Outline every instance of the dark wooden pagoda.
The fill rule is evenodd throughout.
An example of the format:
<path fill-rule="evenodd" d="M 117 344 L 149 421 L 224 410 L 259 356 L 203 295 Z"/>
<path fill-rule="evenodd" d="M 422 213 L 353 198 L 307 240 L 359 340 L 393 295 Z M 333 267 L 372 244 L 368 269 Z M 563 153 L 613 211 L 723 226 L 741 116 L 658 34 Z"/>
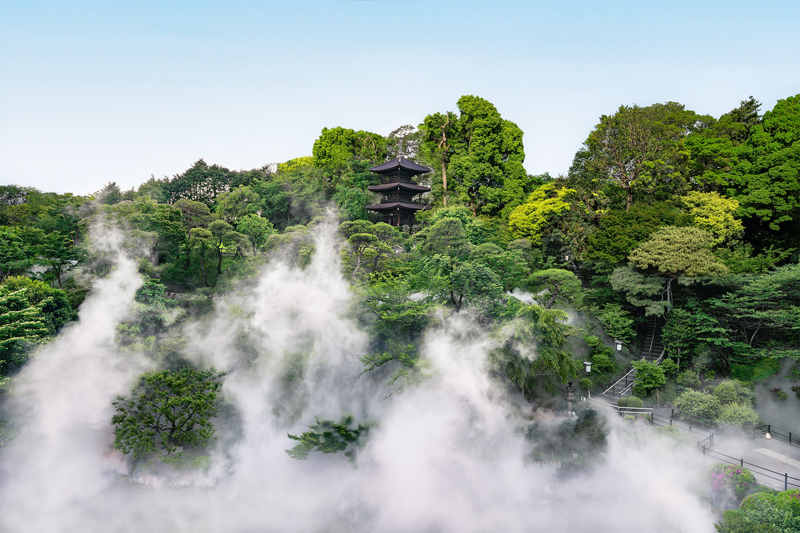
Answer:
<path fill-rule="evenodd" d="M 426 208 L 412 200 L 414 196 L 432 190 L 428 187 L 417 185 L 411 181 L 414 176 L 430 172 L 431 169 L 417 164 L 400 156 L 387 162 L 369 169 L 372 172 L 379 174 L 382 184 L 368 187 L 368 190 L 382 195 L 381 203 L 367 206 L 368 210 L 379 212 L 383 215 L 386 223 L 393 226 L 415 225 L 415 212 Z"/>

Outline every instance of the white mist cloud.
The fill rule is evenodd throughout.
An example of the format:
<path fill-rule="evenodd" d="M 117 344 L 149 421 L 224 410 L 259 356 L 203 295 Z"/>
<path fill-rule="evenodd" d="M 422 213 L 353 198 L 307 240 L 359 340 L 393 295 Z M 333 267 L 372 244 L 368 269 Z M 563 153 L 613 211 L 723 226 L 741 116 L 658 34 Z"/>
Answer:
<path fill-rule="evenodd" d="M 186 328 L 186 356 L 202 364 L 228 371 L 222 390 L 234 417 L 222 422 L 210 472 L 162 476 L 140 469 L 130 473 L 111 449 L 111 402 L 145 367 L 143 361 L 114 351 L 114 328 L 124 316 L 140 283 L 133 261 L 116 253 L 116 268 L 107 279 L 99 281 L 81 310 L 81 318 L 24 369 L 13 403 L 25 428 L 12 444 L 0 452 L 0 529 L 8 531 L 174 531 L 531 531 L 552 532 L 599 531 L 712 532 L 712 517 L 693 494 L 704 466 L 691 445 L 679 448 L 645 428 L 612 419 L 608 450 L 594 469 L 569 477 L 525 459 L 530 447 L 521 428 L 530 423 L 488 374 L 485 356 L 495 344 L 465 312 L 445 319 L 427 333 L 420 354 L 431 362 L 433 378 L 386 398 L 390 390 L 367 374 L 356 380 L 363 367 L 357 358 L 368 350 L 368 338 L 347 316 L 351 296 L 348 283 L 340 275 L 333 220 L 315 228 L 317 250 L 310 266 L 303 271 L 278 260 L 269 265 L 253 286 L 244 286 L 216 302 L 214 315 Z M 317 418 L 336 418 L 345 413 L 376 424 L 355 468 L 343 457 L 312 454 L 307 461 L 294 461 L 283 451 L 295 444 L 285 434 L 298 434 Z M 116 235 L 107 236 L 111 250 Z"/>

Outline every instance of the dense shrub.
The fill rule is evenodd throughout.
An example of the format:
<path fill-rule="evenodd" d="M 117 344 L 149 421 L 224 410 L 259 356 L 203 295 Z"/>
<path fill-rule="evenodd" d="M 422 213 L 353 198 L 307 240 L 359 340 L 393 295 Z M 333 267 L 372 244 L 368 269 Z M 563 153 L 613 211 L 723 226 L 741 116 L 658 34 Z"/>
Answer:
<path fill-rule="evenodd" d="M 772 533 L 793 532 L 800 531 L 800 490 L 794 489 L 776 493 L 762 492 L 748 496 L 743 500 L 738 510 L 725 512 L 720 522 L 714 525 L 719 533 Z"/>
<path fill-rule="evenodd" d="M 749 387 L 743 383 L 737 380 L 730 380 L 721 383 L 713 389 L 712 393 L 720 402 L 723 406 L 733 404 L 752 405 L 753 393 Z"/>
<path fill-rule="evenodd" d="M 666 383 L 666 378 L 663 369 L 654 363 L 643 361 L 634 361 L 632 364 L 636 370 L 636 381 L 632 391 L 637 395 L 642 396 L 646 396 L 656 389 L 662 386 Z"/>
<path fill-rule="evenodd" d="M 604 353 L 595 353 L 591 358 L 593 366 L 597 371 L 602 372 L 612 372 L 615 370 L 616 366 L 613 355 L 610 356 Z"/>
<path fill-rule="evenodd" d="M 687 390 L 682 393 L 675 399 L 675 407 L 683 413 L 697 416 L 712 420 L 716 419 L 721 411 L 722 407 L 718 399 L 711 395 L 703 392 L 691 390 Z"/>
<path fill-rule="evenodd" d="M 749 405 L 735 404 L 736 403 L 723 406 L 717 418 L 717 421 L 722 423 L 740 426 L 757 424 L 759 421 L 759 416 Z"/>
<path fill-rule="evenodd" d="M 711 470 L 710 474 L 712 489 L 717 493 L 729 493 L 740 497 L 744 495 L 756 485 L 756 481 L 754 476 L 748 469 L 735 465 L 729 465 L 717 464 Z"/>
<path fill-rule="evenodd" d="M 700 387 L 700 381 L 697 373 L 691 370 L 685 370 L 677 375 L 676 381 L 680 385 L 688 387 Z"/>
<path fill-rule="evenodd" d="M 593 385 L 592 381 L 588 378 L 582 378 L 580 381 L 580 385 L 583 389 L 587 390 L 591 389 Z"/>
<path fill-rule="evenodd" d="M 643 400 L 635 396 L 627 396 L 629 397 L 620 398 L 618 401 L 618 406 L 622 407 L 641 408 L 645 406 Z"/>
<path fill-rule="evenodd" d="M 668 358 L 661 363 L 662 369 L 667 376 L 671 376 L 677 374 L 679 368 L 677 364 L 672 359 Z"/>

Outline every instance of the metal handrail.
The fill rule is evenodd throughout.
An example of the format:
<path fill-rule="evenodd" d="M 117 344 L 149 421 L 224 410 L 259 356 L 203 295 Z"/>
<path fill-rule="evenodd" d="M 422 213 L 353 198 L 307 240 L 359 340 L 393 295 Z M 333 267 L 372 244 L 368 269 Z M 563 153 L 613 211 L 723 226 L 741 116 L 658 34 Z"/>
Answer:
<path fill-rule="evenodd" d="M 630 374 L 636 370 L 633 368 L 630 370 L 625 374 L 616 382 L 604 391 L 602 394 L 605 394 L 611 390 Z"/>
<path fill-rule="evenodd" d="M 636 368 L 632 368 L 612 385 L 602 392 L 603 395 L 607 394 L 610 391 L 616 387 L 622 380 L 627 378 L 631 373 L 635 372 Z M 657 365 L 660 364 L 666 352 L 666 348 L 663 348 L 661 353 L 657 359 L 653 362 Z M 635 379 L 633 382 L 628 385 L 621 391 L 620 396 L 631 390 L 635 383 Z M 646 361 L 646 359 L 644 356 L 639 360 Z"/>

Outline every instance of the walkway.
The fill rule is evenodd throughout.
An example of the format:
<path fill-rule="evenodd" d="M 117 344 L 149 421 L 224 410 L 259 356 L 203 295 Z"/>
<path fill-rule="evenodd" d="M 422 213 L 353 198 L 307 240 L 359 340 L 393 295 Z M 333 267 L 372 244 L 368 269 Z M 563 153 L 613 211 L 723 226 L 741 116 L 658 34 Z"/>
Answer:
<path fill-rule="evenodd" d="M 654 413 L 654 423 L 659 426 L 670 425 L 697 436 L 696 441 L 700 443 L 700 448 L 710 458 L 709 463 L 726 462 L 745 466 L 755 474 L 759 483 L 782 491 L 787 484 L 789 488 L 800 488 L 800 447 L 794 446 L 775 438 L 768 439 L 764 436 L 758 435 L 754 438 L 742 432 L 734 432 L 695 425 L 679 420 L 670 420 L 672 409 L 655 408 Z M 713 443 L 706 438 L 713 433 Z"/>

